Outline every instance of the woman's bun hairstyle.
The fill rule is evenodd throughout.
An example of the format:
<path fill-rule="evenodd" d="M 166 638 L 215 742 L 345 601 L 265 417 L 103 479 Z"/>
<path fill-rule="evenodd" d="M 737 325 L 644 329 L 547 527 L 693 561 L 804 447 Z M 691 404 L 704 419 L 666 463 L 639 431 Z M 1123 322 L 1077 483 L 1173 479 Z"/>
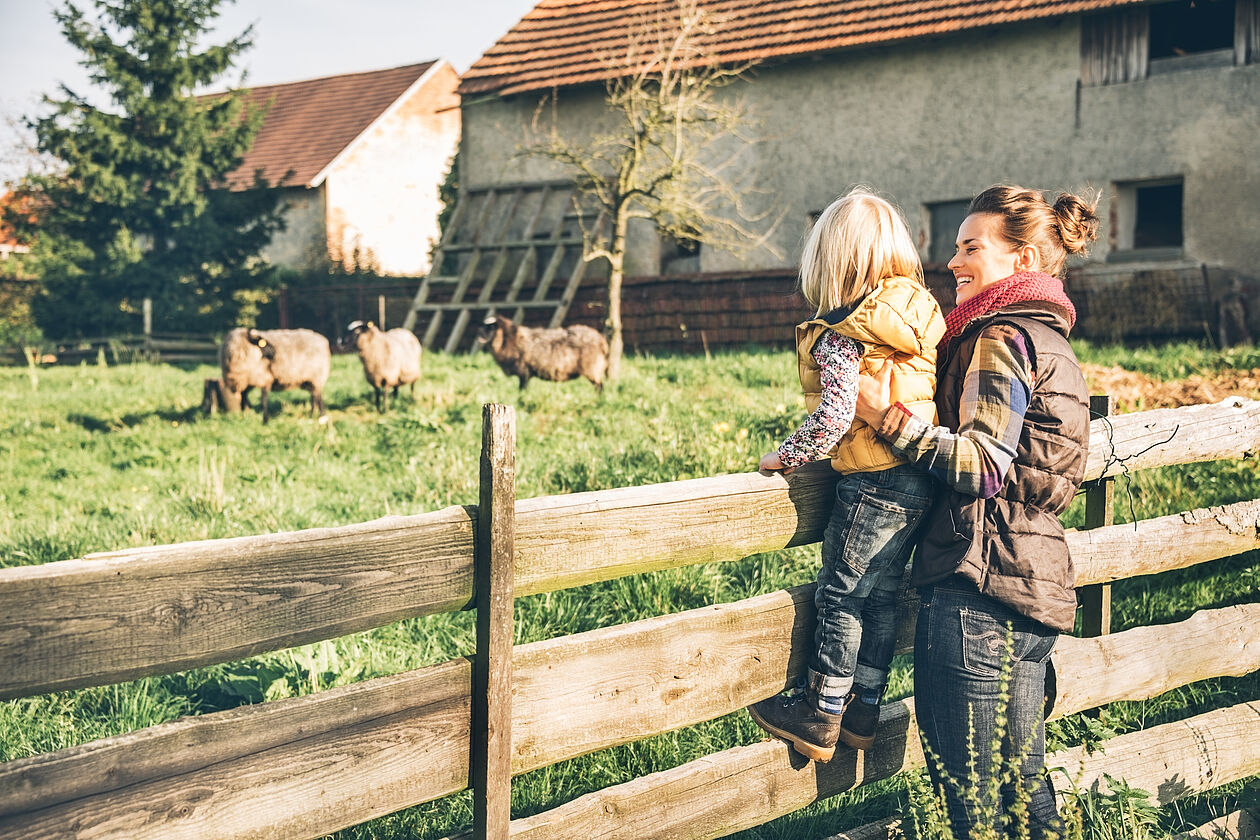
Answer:
<path fill-rule="evenodd" d="M 1069 193 L 1062 193 L 1053 204 L 1053 211 L 1058 223 L 1059 232 L 1065 249 L 1071 254 L 1084 254 L 1089 244 L 1096 241 L 1099 223 L 1095 211 L 1098 201 L 1097 195 L 1092 195 L 1088 199 Z"/>
<path fill-rule="evenodd" d="M 970 204 L 968 214 L 994 214 L 1002 219 L 1002 237 L 1016 248 L 1031 245 L 1036 247 L 1041 261 L 1040 270 L 1058 277 L 1064 269 L 1067 253 L 1084 254 L 1089 243 L 1096 239 L 1098 226 L 1095 210 L 1098 200 L 1096 195 L 1085 198 L 1069 193 L 1060 194 L 1052 207 L 1039 191 L 1010 185 L 997 185 L 982 191 Z"/>

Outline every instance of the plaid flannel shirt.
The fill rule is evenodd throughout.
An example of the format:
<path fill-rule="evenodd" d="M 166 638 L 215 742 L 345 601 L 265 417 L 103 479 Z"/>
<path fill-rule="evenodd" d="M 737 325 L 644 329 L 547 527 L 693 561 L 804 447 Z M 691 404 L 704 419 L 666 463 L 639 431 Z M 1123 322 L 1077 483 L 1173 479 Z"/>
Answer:
<path fill-rule="evenodd" d="M 934 426 L 913 415 L 900 402 L 887 411 L 877 431 L 900 454 L 961 493 L 984 498 L 996 495 L 1015 458 L 1024 418 L 1031 396 L 1033 376 L 1030 354 L 1024 334 L 1009 325 L 1000 324 L 982 328 L 970 366 L 965 375 L 959 409 L 960 427 L 956 433 L 943 426 Z"/>

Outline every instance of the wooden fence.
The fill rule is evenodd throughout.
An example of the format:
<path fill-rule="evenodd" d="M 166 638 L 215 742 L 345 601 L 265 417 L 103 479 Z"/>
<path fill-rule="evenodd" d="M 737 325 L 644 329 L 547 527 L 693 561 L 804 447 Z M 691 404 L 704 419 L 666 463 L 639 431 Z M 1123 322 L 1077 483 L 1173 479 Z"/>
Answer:
<path fill-rule="evenodd" d="M 478 606 L 478 655 L 306 696 L 192 717 L 0 765 L 0 838 L 311 838 L 474 786 L 475 836 L 527 838 L 712 838 L 753 827 L 833 794 L 923 764 L 910 700 L 885 705 L 877 744 L 864 754 L 841 750 L 829 765 L 808 764 L 777 739 L 740 747 L 580 797 L 553 810 L 508 823 L 507 790 L 512 775 L 728 714 L 778 690 L 800 669 L 812 630 L 812 585 L 511 648 L 511 598 L 664 568 L 726 560 L 820 540 L 834 478 L 824 462 L 783 477 L 745 474 L 512 502 L 514 470 L 511 411 L 487 405 L 480 504 L 333 528 L 135 549 L 0 571 L 0 700 L 105 683 L 214 663 L 372 628 L 404 618 Z M 1056 717 L 1121 699 L 1143 699 L 1207 677 L 1245 674 L 1260 669 L 1260 602 L 1202 611 L 1177 624 L 1061 641 L 1055 655 L 1060 687 Z M 1260 702 L 1250 702 L 1110 740 L 1104 756 L 1073 750 L 1049 758 L 1088 782 L 1108 773 L 1155 792 L 1162 803 L 1260 772 Z M 1068 534 L 1079 583 L 1086 587 L 1188 566 L 1260 548 L 1260 499 Z M 1240 457 L 1260 451 L 1260 402 L 1232 401 L 1094 420 L 1086 478 L 1099 482 L 1128 470 Z M 909 639 L 914 610 L 906 603 L 900 639 Z M 886 837 L 887 822 L 847 836 Z"/>
<path fill-rule="evenodd" d="M 194 334 L 172 333 L 150 333 L 90 338 L 57 342 L 29 348 L 16 347 L 0 348 L 0 364 L 19 365 L 31 363 L 40 364 L 66 364 L 95 363 L 103 359 L 108 365 L 141 361 L 157 363 L 186 362 L 190 363 L 217 364 L 219 357 L 219 342 L 215 338 Z"/>

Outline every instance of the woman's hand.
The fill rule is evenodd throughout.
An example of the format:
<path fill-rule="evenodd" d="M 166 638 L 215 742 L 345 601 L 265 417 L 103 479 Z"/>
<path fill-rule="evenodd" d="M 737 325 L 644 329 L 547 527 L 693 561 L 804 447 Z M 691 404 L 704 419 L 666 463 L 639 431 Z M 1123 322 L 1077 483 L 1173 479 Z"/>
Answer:
<path fill-rule="evenodd" d="M 874 428 L 878 428 L 887 410 L 891 405 L 890 386 L 893 359 L 889 358 L 876 376 L 864 375 L 859 376 L 856 416 Z"/>
<path fill-rule="evenodd" d="M 760 460 L 759 469 L 764 472 L 781 472 L 785 475 L 790 474 L 795 468 L 783 466 L 777 451 L 763 454 Z"/>

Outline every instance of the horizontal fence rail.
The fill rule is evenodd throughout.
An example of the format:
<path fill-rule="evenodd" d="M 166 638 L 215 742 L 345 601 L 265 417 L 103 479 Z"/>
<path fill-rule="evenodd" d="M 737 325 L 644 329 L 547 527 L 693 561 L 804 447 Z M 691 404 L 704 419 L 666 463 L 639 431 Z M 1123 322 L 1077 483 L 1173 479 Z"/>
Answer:
<path fill-rule="evenodd" d="M 215 663 L 364 630 L 405 618 L 461 609 L 471 602 L 475 505 L 411 516 L 391 517 L 357 525 L 117 551 L 43 565 L 0 570 L 0 699 L 107 683 Z M 671 567 L 736 559 L 755 553 L 819 541 L 825 523 L 834 476 L 827 464 L 818 462 L 785 477 L 753 473 L 517 501 L 514 591 L 522 596 Z M 1260 448 L 1260 402 L 1231 399 L 1221 403 L 1093 420 L 1087 480 L 1139 469 L 1245 456 Z"/>
<path fill-rule="evenodd" d="M 469 787 L 473 667 L 462 659 L 310 695 L 181 720 L 0 766 L 0 837 L 192 838 L 315 837 Z M 479 509 L 470 506 L 335 528 L 137 549 L 0 572 L 0 698 L 103 683 L 229 659 L 354 632 L 411 616 L 468 608 L 473 595 L 473 547 Z M 517 774 L 731 713 L 786 686 L 801 668 L 814 621 L 813 585 L 516 647 L 512 651 L 510 772 Z M 514 505 L 515 594 L 543 592 L 656 569 L 723 560 L 820 539 L 834 478 L 824 463 L 787 477 L 749 474 L 519 501 Z M 861 755 L 843 748 L 828 765 L 806 764 L 779 740 L 737 748 L 579 798 L 547 813 L 510 823 L 512 837 L 717 837 L 786 814 L 827 796 L 922 764 L 911 700 L 885 706 L 877 745 Z M 1143 699 L 1209 677 L 1247 674 L 1260 668 L 1260 603 L 1199 612 L 1183 622 L 1085 639 L 1064 637 L 1055 653 L 1060 692 L 1057 717 L 1121 699 Z M 1260 499 L 1066 535 L 1082 586 L 1161 572 L 1260 548 Z M 1232 400 L 1220 404 L 1105 418 L 1093 422 L 1088 477 L 1250 454 L 1260 445 L 1260 403 Z M 1226 760 L 1212 756 L 1201 778 L 1181 778 L 1186 792 L 1257 772 L 1255 750 Z M 1230 736 L 1255 741 L 1257 703 L 1209 714 Z M 1082 774 L 1119 773 L 1087 756 L 1078 758 Z M 905 648 L 913 629 L 913 610 L 905 603 L 899 635 Z M 1157 741 L 1172 760 L 1191 760 L 1172 739 Z"/>
<path fill-rule="evenodd" d="M 465 659 L 305 697 L 186 719 L 55 753 L 1 765 L 0 837 L 55 838 L 71 818 L 91 837 L 125 813 L 140 821 L 124 834 L 100 833 L 105 837 L 248 837 L 249 814 L 265 812 L 275 836 L 315 836 L 464 789 L 468 780 L 468 717 L 471 673 Z M 794 659 L 812 635 L 812 586 L 521 646 L 514 652 L 512 761 L 515 774 L 727 714 L 784 687 L 801 663 Z M 1136 628 L 1096 639 L 1063 638 L 1054 656 L 1061 683 L 1056 717 L 1119 699 L 1142 699 L 1206 677 L 1244 674 L 1260 668 L 1260 603 L 1203 611 L 1175 625 Z M 716 754 L 694 763 L 698 798 L 730 796 L 725 808 L 739 808 L 741 785 L 770 786 L 793 807 L 772 813 L 753 807 L 760 822 L 843 790 L 922 764 L 909 703 L 887 705 L 877 745 L 865 753 L 860 773 L 850 751 L 818 771 L 823 779 L 779 776 L 799 768 L 799 757 L 779 741 Z M 557 821 L 556 838 L 579 836 Z M 336 766 L 336 785 L 326 776 Z"/>

